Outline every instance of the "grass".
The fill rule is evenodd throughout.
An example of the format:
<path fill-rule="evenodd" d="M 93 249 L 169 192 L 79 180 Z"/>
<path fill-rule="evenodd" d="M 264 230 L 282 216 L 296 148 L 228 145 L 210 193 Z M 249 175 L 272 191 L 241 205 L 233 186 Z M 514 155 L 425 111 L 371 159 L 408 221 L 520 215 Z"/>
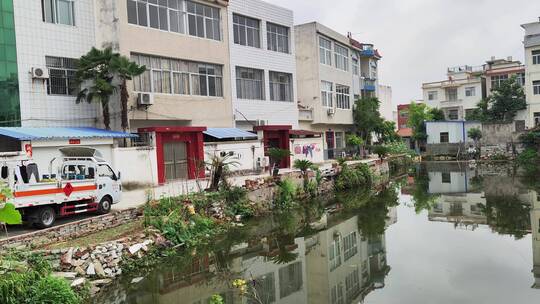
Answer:
<path fill-rule="evenodd" d="M 86 246 L 98 244 L 122 238 L 127 236 L 134 235 L 138 232 L 143 230 L 142 219 L 140 219 L 124 224 L 123 224 L 113 228 L 107 229 L 88 235 L 82 237 L 59 243 L 51 244 L 45 247 L 44 249 L 59 249 L 73 247 L 86 247 Z"/>

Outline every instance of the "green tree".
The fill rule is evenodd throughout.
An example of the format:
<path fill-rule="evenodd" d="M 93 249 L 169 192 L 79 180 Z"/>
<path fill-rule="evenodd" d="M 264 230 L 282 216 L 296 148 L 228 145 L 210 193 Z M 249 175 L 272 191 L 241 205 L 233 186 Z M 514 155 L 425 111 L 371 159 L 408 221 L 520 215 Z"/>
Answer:
<path fill-rule="evenodd" d="M 517 82 L 516 76 L 514 76 L 503 82 L 496 88 L 488 99 L 489 107 L 489 112 L 488 112 L 490 120 L 495 121 L 509 122 L 513 120 L 518 110 L 526 109 L 526 101 L 523 87 Z"/>
<path fill-rule="evenodd" d="M 314 165 L 311 161 L 307 160 L 302 160 L 298 159 L 294 161 L 294 168 L 299 169 L 303 178 L 303 182 L 304 190 L 308 190 L 307 189 L 309 182 L 308 170 L 313 169 Z"/>
<path fill-rule="evenodd" d="M 426 104 L 412 102 L 409 107 L 409 116 L 408 125 L 412 130 L 412 138 L 416 143 L 416 147 L 418 147 L 418 143 L 427 139 L 427 137 L 425 125 L 425 121 L 429 121 L 433 119 L 433 114 L 430 110 Z"/>
<path fill-rule="evenodd" d="M 472 139 L 474 142 L 476 147 L 478 147 L 478 143 L 479 141 L 482 137 L 482 131 L 478 128 L 470 128 L 467 133 L 468 137 Z"/>
<path fill-rule="evenodd" d="M 478 121 L 482 122 L 487 121 L 489 120 L 488 107 L 488 100 L 486 99 L 481 99 L 483 100 L 479 101 L 474 109 L 466 114 L 465 119 L 469 121 Z"/>
<path fill-rule="evenodd" d="M 126 81 L 137 75 L 139 75 L 145 71 L 146 67 L 140 66 L 119 54 L 114 52 L 110 47 L 102 50 L 92 48 L 89 52 L 80 58 L 76 76 L 79 89 L 76 100 L 77 103 L 85 101 L 89 103 L 94 102 L 99 102 L 102 107 L 103 122 L 106 129 L 110 129 L 110 98 L 119 88 L 122 104 L 122 127 L 127 130 L 127 101 L 129 97 L 127 93 Z M 121 84 L 117 85 L 115 82 L 115 79 L 119 79 Z"/>
<path fill-rule="evenodd" d="M 431 119 L 434 121 L 444 121 L 445 119 L 445 115 L 443 110 L 438 108 L 432 108 L 429 110 L 430 116 L 431 114 Z"/>
<path fill-rule="evenodd" d="M 121 113 L 121 126 L 124 131 L 128 130 L 129 125 L 128 118 L 128 106 L 129 94 L 127 88 L 127 81 L 133 79 L 133 78 L 142 74 L 146 71 L 146 66 L 140 66 L 136 63 L 130 60 L 124 56 L 113 56 L 111 63 L 111 69 L 120 80 L 120 91 Z"/>
<path fill-rule="evenodd" d="M 371 142 L 371 134 L 382 124 L 383 120 L 379 112 L 380 102 L 377 98 L 364 98 L 358 99 L 355 103 L 355 107 L 353 111 L 353 118 L 356 129 L 358 133 L 365 143 L 370 144 Z"/>
<path fill-rule="evenodd" d="M 390 143 L 395 142 L 400 140 L 400 137 L 397 135 L 395 122 L 383 120 L 375 129 L 375 132 L 377 135 L 380 143 Z"/>

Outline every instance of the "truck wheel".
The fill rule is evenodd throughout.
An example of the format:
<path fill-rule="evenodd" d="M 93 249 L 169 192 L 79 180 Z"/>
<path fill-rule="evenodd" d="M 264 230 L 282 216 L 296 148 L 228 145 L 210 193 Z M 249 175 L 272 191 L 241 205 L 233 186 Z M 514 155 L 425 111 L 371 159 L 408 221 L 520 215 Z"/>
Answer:
<path fill-rule="evenodd" d="M 97 212 L 99 214 L 106 214 L 110 212 L 112 204 L 111 199 L 107 197 L 103 197 L 99 204 Z"/>
<path fill-rule="evenodd" d="M 54 223 L 56 218 L 56 214 L 55 210 L 51 207 L 47 206 L 39 208 L 36 212 L 36 216 L 34 224 L 37 227 L 42 229 L 51 227 Z"/>

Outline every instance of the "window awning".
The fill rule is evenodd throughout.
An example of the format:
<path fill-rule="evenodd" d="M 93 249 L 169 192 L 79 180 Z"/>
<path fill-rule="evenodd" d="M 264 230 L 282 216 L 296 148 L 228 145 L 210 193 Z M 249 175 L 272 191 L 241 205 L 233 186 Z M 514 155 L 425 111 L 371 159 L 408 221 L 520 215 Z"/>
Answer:
<path fill-rule="evenodd" d="M 239 129 L 235 128 L 207 128 L 207 130 L 203 132 L 206 135 L 213 137 L 217 139 L 232 139 L 236 138 L 249 139 L 256 139 L 257 135 L 253 133 Z"/>
<path fill-rule="evenodd" d="M 21 127 L 0 127 L 0 135 L 19 140 L 46 140 L 79 138 L 134 138 L 138 135 L 128 133 L 108 130 L 86 127 L 76 128 L 78 127 L 47 127 L 43 128 Z"/>

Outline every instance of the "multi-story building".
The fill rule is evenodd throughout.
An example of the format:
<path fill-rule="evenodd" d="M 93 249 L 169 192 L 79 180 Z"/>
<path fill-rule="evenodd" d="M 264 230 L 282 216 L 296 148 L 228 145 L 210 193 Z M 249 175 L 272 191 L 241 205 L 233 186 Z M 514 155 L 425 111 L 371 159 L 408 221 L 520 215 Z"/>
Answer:
<path fill-rule="evenodd" d="M 354 100 L 363 97 L 376 96 L 377 86 L 377 62 L 381 57 L 371 44 L 361 44 L 350 37 L 344 36 L 323 25 L 315 22 L 295 26 L 296 58 L 298 81 L 299 122 L 301 129 L 323 132 L 325 137 L 324 146 L 326 158 L 335 158 L 345 147 L 345 134 L 353 130 L 353 108 Z"/>
<path fill-rule="evenodd" d="M 518 84 L 524 85 L 525 75 L 525 67 L 520 61 L 516 61 L 509 57 L 505 59 L 496 59 L 495 57 L 491 57 L 491 60 L 487 61 L 484 67 L 484 75 L 486 79 L 486 95 L 489 96 L 491 95 L 493 90 L 497 88 L 502 82 L 514 76 L 517 77 Z"/>
<path fill-rule="evenodd" d="M 540 21 L 524 24 L 522 26 L 525 31 L 524 43 L 525 53 L 525 91 L 527 99 L 527 116 L 526 120 L 527 126 L 532 127 L 536 126 L 540 124 Z"/>
<path fill-rule="evenodd" d="M 228 11 L 230 46 L 232 95 L 235 121 L 237 127 L 250 130 L 256 125 L 289 125 L 294 128 L 298 128 L 298 109 L 296 101 L 296 68 L 295 47 L 293 31 L 294 20 L 292 11 L 260 0 L 231 0 Z"/>
<path fill-rule="evenodd" d="M 401 137 L 409 148 L 414 149 L 414 141 L 411 140 L 412 136 L 412 129 L 409 125 L 409 114 L 410 114 L 409 110 L 410 104 L 402 104 L 397 106 L 397 117 L 396 121 L 398 130 L 397 129 L 397 134 Z"/>
<path fill-rule="evenodd" d="M 0 124 L 8 126 L 40 127 L 47 126 L 93 126 L 97 125 L 98 105 L 85 103 L 75 104 L 76 96 L 75 70 L 78 58 L 90 50 L 95 40 L 95 18 L 94 1 L 88 0 L 75 1 L 67 0 L 35 0 L 21 1 L 5 0 L 0 5 L 3 22 L 0 28 L 3 37 L 0 41 L 0 90 L 2 97 L 0 112 Z"/>
<path fill-rule="evenodd" d="M 485 81 L 483 77 L 483 67 L 460 66 L 456 67 L 448 68 L 447 73 L 448 80 L 426 83 L 422 84 L 423 94 L 423 98 L 425 102 L 429 107 L 442 109 L 447 120 L 464 120 L 468 112 L 476 108 L 477 104 L 483 97 L 483 89 Z"/>
<path fill-rule="evenodd" d="M 378 94 L 377 94 L 380 102 L 380 106 L 379 111 L 381 115 L 381 117 L 388 121 L 393 121 L 396 123 L 396 129 L 397 127 L 397 121 L 394 121 L 393 110 L 395 109 L 392 102 L 392 87 L 387 85 L 383 85 L 379 84 L 378 87 Z"/>

